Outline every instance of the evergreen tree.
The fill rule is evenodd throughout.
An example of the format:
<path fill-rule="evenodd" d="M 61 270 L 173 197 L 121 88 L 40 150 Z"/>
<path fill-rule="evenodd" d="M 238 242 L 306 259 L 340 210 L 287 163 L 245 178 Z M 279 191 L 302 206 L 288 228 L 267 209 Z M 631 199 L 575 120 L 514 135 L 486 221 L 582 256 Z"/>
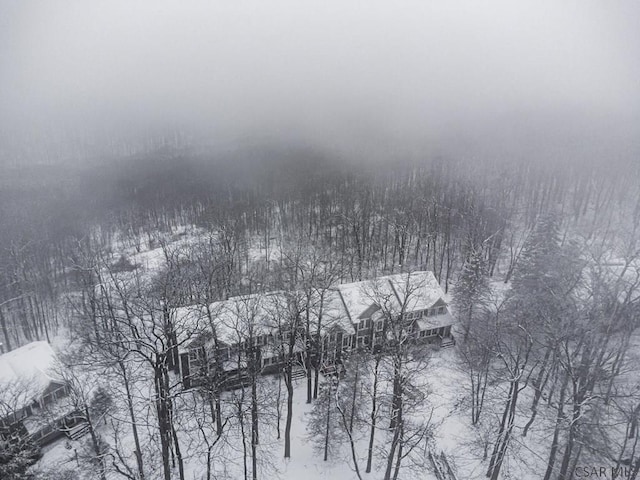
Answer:
<path fill-rule="evenodd" d="M 561 245 L 559 218 L 555 215 L 549 214 L 542 217 L 525 244 L 523 254 L 515 272 L 512 284 L 512 296 L 533 306 L 539 305 L 527 314 L 537 312 L 541 315 L 552 313 L 550 309 L 560 306 L 552 300 L 563 300 L 564 295 L 572 290 L 576 283 L 576 268 L 571 268 L 577 259 L 574 251 L 571 251 L 571 245 Z"/>
<path fill-rule="evenodd" d="M 490 291 L 488 280 L 486 273 L 486 267 L 482 252 L 478 249 L 471 249 L 464 264 L 455 286 L 453 304 L 457 316 L 463 329 L 464 343 L 468 340 L 475 319 L 483 315 L 486 309 Z"/>

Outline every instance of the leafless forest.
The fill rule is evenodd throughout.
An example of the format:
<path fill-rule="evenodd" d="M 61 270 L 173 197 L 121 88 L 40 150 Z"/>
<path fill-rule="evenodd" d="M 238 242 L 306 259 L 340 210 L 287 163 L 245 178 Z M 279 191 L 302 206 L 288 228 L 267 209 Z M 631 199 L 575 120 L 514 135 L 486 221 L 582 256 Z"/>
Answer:
<path fill-rule="evenodd" d="M 502 3 L 483 15 L 495 36 L 460 19 L 458 10 L 430 13 L 453 24 L 397 12 L 383 2 L 361 19 L 359 11 L 321 10 L 313 21 L 293 5 L 241 7 L 215 7 L 223 33 L 210 33 L 215 15 L 202 5 L 187 18 L 170 19 L 184 8 L 118 15 L 122 6 L 96 13 L 84 6 L 51 16 L 10 1 L 0 9 L 0 37 L 17 48 L 0 47 L 0 108 L 0 278 L 0 479 L 69 480 L 357 479 L 416 480 L 640 478 L 640 149 L 637 46 L 617 47 L 638 37 L 623 9 L 607 17 L 609 31 L 594 21 L 602 10 L 590 4 L 572 28 L 557 11 L 548 16 L 527 3 L 527 20 Z M 25 347 L 31 351 L 42 392 L 18 365 Z M 550 38 L 537 37 L 538 14 L 550 22 Z M 357 319 L 350 312 L 349 291 L 365 307 Z M 475 44 L 488 51 L 486 68 L 474 60 Z M 437 44 L 450 48 L 446 54 L 417 57 Z M 50 30 L 58 33 L 50 46 L 35 41 Z M 367 41 L 378 46 L 373 58 L 360 53 Z M 136 36 L 138 24 L 148 29 L 149 46 Z M 96 26 L 104 13 L 119 30 Z M 70 79 L 85 59 L 86 76 Z M 401 27 L 387 27 L 384 12 Z M 511 56 L 510 39 L 522 49 Z M 119 75 L 135 64 L 131 78 Z M 201 64 L 216 64 L 215 75 Z M 47 358 L 46 372 L 35 362 Z"/>
<path fill-rule="evenodd" d="M 90 170 L 38 167 L 38 181 L 9 181 L 3 187 L 2 295 L 0 324 L 5 351 L 35 340 L 50 340 L 65 331 L 71 338 L 66 376 L 89 366 L 112 375 L 117 387 L 109 386 L 110 403 L 133 401 L 127 383 L 144 382 L 148 375 L 167 377 L 173 368 L 177 325 L 171 309 L 194 304 L 203 305 L 242 294 L 280 290 L 321 292 L 334 284 L 421 269 L 432 270 L 445 291 L 451 290 L 461 334 L 455 349 L 470 384 L 462 392 L 471 425 L 478 429 L 490 478 L 499 478 L 502 462 L 510 455 L 509 446 L 538 424 L 544 425 L 546 478 L 569 478 L 566 472 L 585 461 L 626 466 L 638 475 L 637 426 L 640 399 L 636 375 L 640 238 L 640 196 L 637 170 L 613 171 L 596 166 L 577 169 L 501 162 L 472 164 L 445 159 L 395 165 L 392 169 L 350 167 L 301 149 L 269 152 L 270 158 L 212 165 L 206 155 L 168 149 L 147 154 L 97 176 Z M 155 426 L 133 416 L 115 429 L 115 436 L 140 422 L 153 429 L 160 451 L 150 444 L 138 464 L 115 443 L 107 444 L 117 457 L 102 457 L 107 443 L 96 432 L 84 461 L 93 475 L 116 471 L 129 478 L 154 478 L 161 460 L 182 462 L 176 428 L 192 428 L 184 424 L 189 411 L 166 413 L 177 400 L 184 392 L 167 380 L 148 414 L 158 418 Z M 375 389 L 376 374 L 357 372 L 393 358 L 363 351 L 350 359 L 348 382 L 361 382 L 382 405 L 389 398 Z M 230 424 L 245 415 L 240 398 L 237 413 L 225 419 L 213 412 L 202 412 L 217 428 L 200 440 L 209 454 Z M 128 255 L 160 247 L 165 261 L 157 271 L 135 263 Z M 76 383 L 72 395 L 89 412 L 88 419 L 112 415 L 95 406 L 83 383 Z M 360 422 L 388 434 L 384 408 L 374 406 L 369 421 L 364 410 Z M 309 400 L 315 403 L 328 387 L 309 371 Z M 273 420 L 265 407 L 255 406 L 246 429 Z M 242 394 L 262 403 L 272 394 L 255 392 L 256 376 Z M 490 287 L 498 281 L 510 285 L 505 298 L 497 298 Z M 416 433 L 402 432 L 401 446 L 413 449 Z M 487 413 L 486 403 L 504 410 L 500 418 Z M 334 429 L 352 431 L 340 422 L 338 402 Z M 138 279 L 132 284 L 119 275 L 130 272 Z M 78 202 L 92 191 L 96 203 Z M 414 365 L 401 376 L 409 384 Z M 17 167 L 11 170 L 20 178 L 28 177 Z M 252 335 L 246 324 L 239 338 Z M 215 382 L 202 390 L 216 393 Z M 527 451 L 514 454 L 527 459 Z M 401 465 L 401 455 L 391 465 Z"/>

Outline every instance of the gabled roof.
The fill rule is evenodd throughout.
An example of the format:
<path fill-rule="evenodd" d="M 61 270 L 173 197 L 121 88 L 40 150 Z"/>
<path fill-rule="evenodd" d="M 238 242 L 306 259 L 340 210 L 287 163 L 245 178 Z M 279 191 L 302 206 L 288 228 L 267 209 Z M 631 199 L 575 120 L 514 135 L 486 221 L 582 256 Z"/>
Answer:
<path fill-rule="evenodd" d="M 391 284 L 398 299 L 399 305 L 405 304 L 405 311 L 410 311 L 423 310 L 437 306 L 447 306 L 443 298 L 445 294 L 434 275 L 432 271 L 418 271 L 416 272 L 391 275 L 387 277 L 382 277 Z"/>
<path fill-rule="evenodd" d="M 9 408 L 18 409 L 29 404 L 35 399 L 42 395 L 52 382 L 62 382 L 60 376 L 56 373 L 57 357 L 48 342 L 44 341 L 30 343 L 0 356 L 0 403 L 5 402 Z M 0 416 L 6 412 L 0 412 Z"/>
<path fill-rule="evenodd" d="M 325 292 L 324 301 L 320 303 L 320 295 L 315 291 L 310 302 L 310 320 L 315 330 L 322 305 L 322 332 L 338 327 L 350 334 L 355 333 L 354 324 L 361 320 L 370 318 L 382 309 L 395 313 L 423 310 L 437 306 L 446 306 L 442 289 L 431 271 L 395 274 L 364 281 L 341 284 Z M 254 335 L 273 333 L 277 325 L 277 320 L 293 303 L 306 301 L 302 292 L 290 292 L 277 291 L 232 297 L 227 300 L 213 303 L 209 307 L 215 320 L 216 333 L 219 341 L 231 345 L 243 340 L 249 321 L 254 331 Z M 185 332 L 211 332 L 202 306 L 177 308 L 176 317 L 181 318 Z M 206 335 L 198 341 L 207 342 Z"/>
<path fill-rule="evenodd" d="M 380 310 L 381 308 L 379 305 L 375 304 L 371 304 L 367 309 L 358 316 L 358 319 L 366 319 L 371 318 L 372 315 L 376 312 Z"/>
<path fill-rule="evenodd" d="M 427 317 L 423 317 L 415 321 L 419 330 L 424 330 L 445 327 L 453 324 L 454 321 L 450 313 L 446 312 L 445 314 L 436 315 Z"/>
<path fill-rule="evenodd" d="M 323 332 L 329 331 L 337 327 L 349 334 L 355 333 L 352 321 L 348 313 L 345 309 L 342 297 L 340 291 L 336 289 L 337 290 L 330 290 L 326 292 L 323 308 L 322 325 Z"/>
<path fill-rule="evenodd" d="M 55 368 L 57 361 L 57 357 L 48 342 L 44 341 L 40 341 L 30 343 L 2 355 L 0 355 L 0 383 L 8 383 L 27 378 L 34 381 L 45 389 L 53 379 L 60 381 L 59 377 L 55 372 Z"/>
<path fill-rule="evenodd" d="M 233 345 L 245 340 L 249 327 L 253 328 L 253 337 L 274 333 L 278 326 L 279 321 L 284 322 L 286 316 L 299 308 L 303 315 L 302 307 L 305 300 L 300 292 L 289 293 L 281 291 L 270 292 L 236 296 L 223 301 L 216 302 L 209 305 L 209 309 L 214 319 L 214 325 L 218 341 L 222 342 L 228 345 Z M 187 331 L 191 332 L 194 341 L 189 342 L 188 338 L 184 343 L 190 348 L 201 345 L 212 339 L 212 332 L 203 306 L 180 307 L 179 312 Z M 312 307 L 309 312 L 312 325 L 317 325 L 317 312 L 312 298 Z M 325 306 L 323 312 L 326 322 L 330 319 L 333 313 L 330 307 Z"/>
<path fill-rule="evenodd" d="M 340 292 L 344 307 L 348 315 L 353 321 L 368 318 L 382 308 L 388 311 L 398 313 L 402 310 L 408 312 L 427 309 L 436 306 L 446 306 L 444 299 L 444 293 L 431 271 L 419 271 L 410 273 L 401 273 L 353 283 L 338 285 L 335 289 Z"/>
<path fill-rule="evenodd" d="M 448 305 L 444 300 L 442 297 L 438 299 L 430 308 L 440 307 L 442 306 L 446 307 Z"/>

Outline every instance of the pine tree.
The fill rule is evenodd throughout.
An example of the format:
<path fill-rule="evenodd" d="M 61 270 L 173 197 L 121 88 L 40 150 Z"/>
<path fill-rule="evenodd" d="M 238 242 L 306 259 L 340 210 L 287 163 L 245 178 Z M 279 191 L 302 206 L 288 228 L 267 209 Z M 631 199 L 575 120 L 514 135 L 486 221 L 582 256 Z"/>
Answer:
<path fill-rule="evenodd" d="M 512 295 L 528 303 L 540 303 L 539 307 L 549 304 L 549 295 L 558 295 L 567 288 L 564 277 L 567 272 L 565 267 L 569 259 L 567 250 L 561 246 L 561 240 L 559 230 L 559 220 L 555 215 L 549 214 L 542 217 L 534 229 L 531 235 L 525 244 L 522 257 L 516 269 L 512 284 Z"/>
<path fill-rule="evenodd" d="M 463 267 L 455 286 L 453 305 L 464 332 L 464 343 L 468 340 L 475 320 L 483 314 L 486 308 L 489 296 L 490 290 L 486 273 L 485 262 L 481 251 L 473 248 L 469 253 Z"/>

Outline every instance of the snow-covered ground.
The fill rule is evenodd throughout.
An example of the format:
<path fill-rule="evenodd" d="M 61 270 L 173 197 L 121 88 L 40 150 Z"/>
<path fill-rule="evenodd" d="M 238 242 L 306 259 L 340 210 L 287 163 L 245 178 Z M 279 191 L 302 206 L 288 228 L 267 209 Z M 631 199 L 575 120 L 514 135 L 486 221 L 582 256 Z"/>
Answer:
<path fill-rule="evenodd" d="M 465 375 L 459 367 L 456 348 L 435 351 L 423 373 L 427 385 L 428 395 L 422 412 L 406 412 L 414 416 L 428 416 L 433 410 L 431 423 L 436 426 L 433 437 L 429 439 L 429 447 L 438 452 L 443 450 L 458 473 L 458 478 L 469 480 L 485 478 L 486 462 L 482 463 L 482 449 L 476 440 L 477 434 L 470 426 L 469 414 L 464 400 L 466 380 Z M 309 412 L 314 407 L 306 404 L 306 379 L 296 380 L 294 395 L 294 417 L 292 427 L 292 456 L 288 461 L 283 458 L 284 438 L 276 439 L 274 418 L 261 422 L 261 437 L 258 457 L 261 461 L 259 478 L 276 478 L 284 480 L 356 480 L 357 476 L 353 470 L 350 451 L 347 443 L 343 443 L 338 452 L 332 452 L 328 462 L 324 462 L 321 454 L 316 450 L 307 430 Z M 222 447 L 216 449 L 212 464 L 219 478 L 242 478 L 242 450 L 240 437 L 237 426 L 233 425 Z M 88 440 L 87 436 L 75 441 L 61 440 L 47 448 L 39 466 L 60 469 L 76 467 L 76 454 Z M 205 458 L 197 448 L 185 448 L 195 443 L 196 432 L 186 426 L 191 420 L 185 417 L 182 421 L 185 429 L 180 435 L 185 457 L 186 479 L 202 479 L 206 470 Z M 427 442 L 416 454 L 424 457 L 425 468 L 419 475 L 412 472 L 402 473 L 401 478 L 408 480 L 431 480 L 436 478 L 430 470 L 426 455 Z M 370 474 L 363 473 L 363 478 L 379 479 L 383 473 L 383 463 L 379 457 Z M 363 468 L 366 456 L 366 440 L 363 436 L 356 444 Z M 511 463 L 507 469 L 521 471 L 516 478 L 535 480 L 536 475 L 524 475 L 527 469 Z M 275 390 L 261 389 L 267 404 L 274 408 L 275 402 Z M 495 406 L 487 405 L 488 415 L 492 415 L 503 406 L 498 402 Z M 194 401 L 193 394 L 185 394 L 182 409 L 186 409 L 188 403 Z M 264 377 L 263 383 L 274 386 L 277 376 Z M 382 429 L 377 436 L 378 443 L 387 441 L 386 433 Z M 284 431 L 284 404 L 280 428 Z M 115 474 L 110 478 L 119 478 Z"/>
<path fill-rule="evenodd" d="M 296 381 L 294 396 L 294 416 L 292 426 L 292 454 L 290 459 L 283 459 L 284 446 L 285 394 L 283 385 L 282 398 L 281 439 L 277 438 L 275 426 L 275 391 L 273 385 L 276 377 L 270 376 L 261 381 L 261 401 L 266 405 L 260 425 L 259 465 L 259 478 L 276 478 L 284 480 L 315 479 L 357 480 L 347 442 L 341 442 L 339 448 L 332 451 L 329 459 L 326 463 L 310 438 L 307 426 L 313 405 L 306 404 L 306 382 L 304 378 Z M 455 349 L 447 349 L 434 352 L 419 382 L 425 384 L 429 393 L 422 411 L 407 411 L 408 416 L 423 417 L 432 416 L 431 423 L 436 426 L 433 437 L 416 448 L 415 455 L 425 466 L 419 473 L 402 471 L 401 479 L 429 480 L 437 478 L 429 471 L 430 465 L 426 456 L 427 446 L 437 452 L 444 451 L 453 465 L 459 465 L 460 479 L 482 478 L 484 472 L 477 455 L 463 454 L 473 435 L 467 428 L 469 422 L 463 407 L 465 376 L 459 368 Z M 188 393 L 176 397 L 177 423 L 185 461 L 186 479 L 205 479 L 206 459 L 194 415 L 207 415 L 201 397 Z M 216 478 L 243 478 L 242 443 L 236 419 L 229 423 L 224 441 L 214 447 L 212 465 Z M 63 439 L 44 448 L 44 456 L 36 466 L 49 471 L 75 469 L 83 462 L 82 453 L 87 447 L 88 435 L 75 441 Z M 157 428 L 154 422 L 154 407 L 150 400 L 153 390 L 149 377 L 136 384 L 137 417 L 141 420 L 141 434 L 143 441 L 157 444 Z M 164 250 L 160 247 L 138 251 L 133 247 L 121 245 L 120 252 L 147 277 L 165 266 Z M 134 466 L 133 441 L 130 432 L 115 434 L 113 424 L 99 424 L 99 431 L 111 444 L 118 435 L 121 450 L 129 453 L 127 461 Z M 372 473 L 364 473 L 368 438 L 361 434 L 355 442 L 364 478 L 381 478 L 384 467 L 384 459 L 380 457 L 374 460 Z M 197 236 L 185 231 L 176 231 L 166 239 L 168 248 L 172 249 L 196 240 Z M 156 447 L 142 447 L 149 456 L 147 467 L 160 477 L 160 460 L 152 453 Z M 376 448 L 381 448 L 388 439 L 388 432 L 381 428 L 376 438 Z M 119 410 L 114 416 L 125 425 L 128 421 L 124 405 L 118 405 Z M 266 249 L 254 248 L 251 253 L 253 259 L 266 257 Z M 65 338 L 59 338 L 53 343 L 61 351 L 65 350 Z M 228 411 L 231 407 L 233 394 L 228 393 L 225 404 Z M 279 254 L 278 247 L 271 246 L 271 256 Z M 115 472 L 108 478 L 123 478 Z M 105 378 L 105 383 L 108 389 L 111 384 Z M 213 432 L 209 432 L 212 439 L 216 436 Z M 234 413 L 227 411 L 231 419 Z"/>
<path fill-rule="evenodd" d="M 468 377 L 455 347 L 434 351 L 416 382 L 425 385 L 428 394 L 419 411 L 407 411 L 409 417 L 423 418 L 431 415 L 432 435 L 414 450 L 414 461 L 423 462 L 422 470 L 401 470 L 399 478 L 403 480 L 435 480 L 426 451 L 444 452 L 457 473 L 458 480 L 478 480 L 486 478 L 487 463 L 486 454 L 491 455 L 491 449 L 506 400 L 505 382 L 495 382 L 489 385 L 481 422 L 476 426 L 471 426 Z M 306 404 L 306 379 L 299 379 L 295 383 L 292 430 L 292 450 L 290 459 L 283 459 L 284 438 L 277 439 L 275 415 L 276 396 L 274 385 L 278 377 L 269 376 L 262 379 L 260 389 L 261 410 L 258 478 L 289 480 L 354 480 L 358 478 L 354 470 L 348 443 L 343 441 L 332 450 L 328 462 L 323 460 L 307 429 L 313 405 Z M 522 436 L 523 428 L 531 416 L 531 391 L 529 387 L 523 391 L 519 399 L 515 425 L 508 453 L 500 476 L 505 479 L 536 480 L 543 476 L 556 412 L 541 400 L 537 418 L 526 437 Z M 190 480 L 205 479 L 206 456 L 202 446 L 202 432 L 198 431 L 197 420 L 209 415 L 202 398 L 190 392 L 176 396 L 177 427 L 185 461 L 185 477 Z M 224 396 L 226 414 L 230 419 L 224 439 L 212 449 L 212 470 L 216 479 L 243 479 L 243 447 L 237 419 L 232 411 L 234 394 L 230 393 Z M 145 445 L 146 466 L 151 473 L 149 479 L 161 478 L 161 462 L 157 455 L 157 427 L 154 422 L 154 404 L 149 400 L 154 391 L 148 377 L 136 384 L 137 414 L 141 422 L 141 438 Z M 61 440 L 45 448 L 43 457 L 36 467 L 51 470 L 77 469 L 82 462 L 82 452 L 88 440 L 87 436 L 75 441 Z M 141 267 L 148 276 L 164 266 L 164 254 L 161 247 L 136 253 L 132 248 L 125 252 L 131 262 Z M 121 450 L 128 453 L 127 461 L 134 466 L 133 443 L 130 433 L 120 432 Z M 384 468 L 384 456 L 377 454 L 371 473 L 361 475 L 366 479 L 382 479 Z M 361 471 L 366 463 L 367 435 L 358 435 L 356 445 Z M 376 435 L 376 449 L 383 449 L 389 440 L 388 432 L 382 427 L 389 421 L 382 414 L 379 431 Z M 496 305 L 503 300 L 509 285 L 496 280 L 491 285 Z M 100 425 L 100 431 L 111 444 L 115 436 L 113 425 Z M 172 239 L 171 246 L 193 241 L 195 236 L 175 234 Z M 281 431 L 284 437 L 285 391 L 282 385 Z M 254 248 L 251 253 L 252 258 L 266 258 L 265 248 Z M 209 424 L 203 428 L 210 440 L 216 437 Z M 128 420 L 123 407 L 118 416 L 125 426 Z M 245 437 L 248 443 L 250 422 L 247 418 Z M 277 248 L 271 246 L 271 259 L 279 253 Z M 123 477 L 111 471 L 109 480 Z M 62 347 L 63 343 L 55 340 L 54 345 Z M 451 300 L 452 288 L 446 299 Z"/>

